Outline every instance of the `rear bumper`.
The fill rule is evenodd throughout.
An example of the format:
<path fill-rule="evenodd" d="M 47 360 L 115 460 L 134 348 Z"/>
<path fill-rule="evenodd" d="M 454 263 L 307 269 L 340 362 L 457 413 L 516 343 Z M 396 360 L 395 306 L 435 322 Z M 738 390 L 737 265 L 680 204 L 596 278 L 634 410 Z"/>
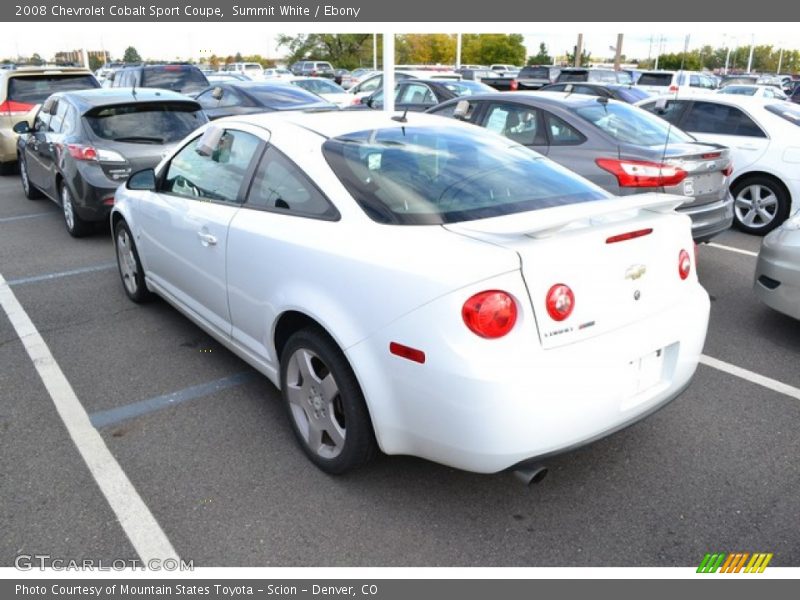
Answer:
<path fill-rule="evenodd" d="M 793 318 L 800 319 L 800 231 L 787 231 L 778 229 L 764 238 L 757 262 L 754 279 L 754 292 L 757 297 L 768 306 Z M 789 236 L 793 237 L 794 245 L 786 243 Z"/>
<path fill-rule="evenodd" d="M 120 183 L 107 178 L 99 165 L 94 163 L 82 163 L 77 168 L 77 174 L 71 177 L 65 174 L 65 180 L 69 186 L 72 194 L 75 211 L 81 219 L 88 221 L 106 221 L 114 204 L 105 204 L 106 200 L 113 197 Z"/>
<path fill-rule="evenodd" d="M 519 334 L 508 334 L 508 340 L 485 340 L 453 337 L 437 301 L 399 320 L 383 331 L 348 349 L 347 354 L 365 393 L 379 445 L 387 454 L 410 454 L 469 471 L 491 473 L 587 444 L 636 422 L 675 399 L 689 384 L 702 352 L 709 315 L 709 298 L 701 286 L 694 282 L 674 307 L 606 334 L 543 351 L 531 320 L 521 325 Z M 389 342 L 394 340 L 431 351 L 422 365 L 388 355 Z M 660 351 L 662 358 L 653 377 L 643 375 L 645 360 Z M 415 335 L 425 323 L 431 337 Z M 503 282 L 497 289 L 508 289 L 512 284 Z"/>
<path fill-rule="evenodd" d="M 710 203 L 695 206 L 691 203 L 677 207 L 677 212 L 688 215 L 692 221 L 692 237 L 696 243 L 706 242 L 718 234 L 730 228 L 733 222 L 734 215 L 732 195 L 728 191 L 723 199 Z"/>

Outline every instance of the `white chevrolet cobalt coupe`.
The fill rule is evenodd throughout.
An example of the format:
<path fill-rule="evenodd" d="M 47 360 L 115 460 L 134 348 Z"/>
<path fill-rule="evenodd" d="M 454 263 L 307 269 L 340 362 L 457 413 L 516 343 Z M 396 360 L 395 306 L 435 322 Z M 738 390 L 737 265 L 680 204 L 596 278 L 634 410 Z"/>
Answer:
<path fill-rule="evenodd" d="M 690 219 L 673 211 L 685 198 L 653 194 L 617 198 L 536 153 L 483 129 L 429 115 L 390 116 L 379 112 L 264 114 L 218 120 L 189 136 L 154 170 L 139 171 L 118 191 L 111 219 L 120 272 L 127 296 L 138 303 L 157 293 L 280 387 L 300 447 L 317 466 L 330 473 L 342 473 L 365 462 L 377 452 L 414 455 L 466 470 L 487 473 L 526 467 L 549 455 L 587 443 L 633 423 L 672 400 L 688 386 L 698 363 L 708 323 L 709 299 L 696 277 Z"/>

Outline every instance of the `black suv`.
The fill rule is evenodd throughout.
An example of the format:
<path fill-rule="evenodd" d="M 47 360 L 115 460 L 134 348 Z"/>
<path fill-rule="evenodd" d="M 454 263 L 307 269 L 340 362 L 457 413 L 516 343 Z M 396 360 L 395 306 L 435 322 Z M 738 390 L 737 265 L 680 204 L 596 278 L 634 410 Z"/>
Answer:
<path fill-rule="evenodd" d="M 588 82 L 597 83 L 617 83 L 630 85 L 633 83 L 631 74 L 625 70 L 616 71 L 611 69 L 589 68 L 564 68 L 558 76 L 555 82 L 560 83 Z"/>
<path fill-rule="evenodd" d="M 162 65 L 141 65 L 124 67 L 115 73 L 112 87 L 145 87 L 170 90 L 191 96 L 195 96 L 210 85 L 206 77 L 196 66 L 187 64 L 164 64 Z"/>

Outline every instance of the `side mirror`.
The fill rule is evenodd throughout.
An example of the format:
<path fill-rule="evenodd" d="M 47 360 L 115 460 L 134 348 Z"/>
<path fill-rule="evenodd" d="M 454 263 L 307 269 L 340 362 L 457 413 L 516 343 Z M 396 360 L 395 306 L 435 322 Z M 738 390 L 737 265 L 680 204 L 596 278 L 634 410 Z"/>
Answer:
<path fill-rule="evenodd" d="M 13 131 L 18 134 L 22 135 L 30 133 L 33 131 L 27 121 L 23 121 L 16 123 L 13 127 Z"/>
<path fill-rule="evenodd" d="M 374 102 L 373 98 L 371 96 L 364 98 L 362 101 L 362 103 L 368 105 L 366 106 L 372 107 Z"/>
<path fill-rule="evenodd" d="M 467 119 L 470 109 L 470 104 L 468 100 L 460 100 L 457 104 L 453 114 L 455 118 L 460 119 Z"/>
<path fill-rule="evenodd" d="M 220 87 L 216 87 L 212 90 L 211 94 L 212 98 L 213 98 L 218 101 L 221 100 L 224 94 L 224 90 Z"/>
<path fill-rule="evenodd" d="M 132 190 L 151 191 L 155 191 L 156 187 L 155 169 L 150 168 L 134 172 L 126 182 L 126 188 Z"/>

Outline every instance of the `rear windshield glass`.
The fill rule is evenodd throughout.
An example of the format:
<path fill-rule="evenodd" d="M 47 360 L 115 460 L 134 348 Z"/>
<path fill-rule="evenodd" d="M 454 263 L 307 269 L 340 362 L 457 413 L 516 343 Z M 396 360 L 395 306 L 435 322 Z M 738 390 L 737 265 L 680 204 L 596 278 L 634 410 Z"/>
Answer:
<path fill-rule="evenodd" d="M 565 71 L 567 70 L 561 72 L 558 78 L 558 82 L 582 82 L 588 80 L 588 72 L 584 70 L 576 71 Z"/>
<path fill-rule="evenodd" d="M 593 124 L 620 142 L 649 146 L 662 145 L 666 143 L 669 135 L 669 142 L 694 142 L 693 138 L 664 120 L 638 108 L 622 103 L 598 103 L 579 107 L 574 110 L 580 117 Z"/>
<path fill-rule="evenodd" d="M 178 141 L 206 122 L 206 118 L 198 105 L 191 103 L 139 103 L 135 104 L 106 107 L 95 109 L 83 118 L 94 134 L 101 139 L 123 142 L 161 144 Z"/>
<path fill-rule="evenodd" d="M 673 76 L 671 73 L 643 73 L 637 82 L 637 85 L 644 86 L 668 86 L 671 84 Z"/>
<path fill-rule="evenodd" d="M 632 104 L 639 101 L 650 97 L 650 94 L 640 89 L 633 87 L 628 88 L 622 88 L 617 90 L 621 98 L 627 102 Z"/>
<path fill-rule="evenodd" d="M 204 75 L 198 69 L 185 66 L 173 65 L 164 65 L 166 66 L 148 67 L 143 70 L 142 79 L 142 86 L 163 89 L 167 89 L 183 93 L 190 94 L 199 92 L 208 87 L 208 82 Z"/>
<path fill-rule="evenodd" d="M 442 224 L 480 219 L 608 198 L 609 194 L 577 175 L 531 151 L 482 129 L 439 125 L 435 128 L 405 127 L 363 131 L 328 140 L 323 144 L 323 152 L 333 171 L 370 218 L 381 223 L 405 225 Z"/>
<path fill-rule="evenodd" d="M 92 75 L 39 75 L 35 76 L 13 77 L 9 79 L 8 90 L 8 100 L 33 105 L 43 103 L 52 93 L 96 88 L 101 87 Z"/>
<path fill-rule="evenodd" d="M 494 93 L 496 90 L 485 84 L 476 81 L 464 80 L 465 81 L 451 82 L 447 82 L 442 84 L 445 88 L 459 96 L 472 95 L 486 93 Z"/>
<path fill-rule="evenodd" d="M 755 95 L 757 88 L 755 87 L 740 85 L 729 85 L 720 89 L 719 93 L 724 94 L 742 95 L 751 96 Z"/>
<path fill-rule="evenodd" d="M 293 84 L 303 89 L 318 94 L 329 93 L 327 94 L 345 93 L 345 90 L 331 81 L 323 78 L 313 78 L 315 79 L 298 80 L 294 81 Z"/>
<path fill-rule="evenodd" d="M 332 105 L 315 94 L 295 86 L 285 85 L 273 85 L 271 86 L 249 86 L 243 88 L 246 93 L 256 99 L 260 105 L 265 106 L 274 110 L 290 110 L 308 107 L 326 107 Z"/>
<path fill-rule="evenodd" d="M 777 115 L 782 118 L 797 126 L 800 126 L 800 106 L 793 105 L 790 103 L 777 103 L 773 104 L 765 105 L 765 110 Z"/>
<path fill-rule="evenodd" d="M 519 78 L 531 78 L 550 79 L 550 74 L 549 69 L 546 67 L 525 67 L 520 71 Z"/>

